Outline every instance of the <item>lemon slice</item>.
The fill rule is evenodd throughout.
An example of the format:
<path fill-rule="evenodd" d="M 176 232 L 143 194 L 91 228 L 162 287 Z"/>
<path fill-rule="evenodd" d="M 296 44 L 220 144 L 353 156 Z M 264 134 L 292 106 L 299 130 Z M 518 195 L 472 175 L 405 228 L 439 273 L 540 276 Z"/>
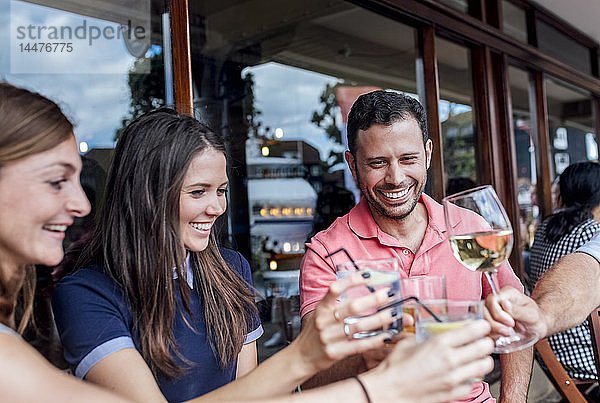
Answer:
<path fill-rule="evenodd" d="M 461 321 L 451 322 L 440 322 L 442 323 L 436 322 L 428 323 L 423 325 L 423 329 L 429 333 L 433 335 L 439 334 L 444 332 L 454 330 L 466 326 L 471 321 L 465 320 Z"/>
<path fill-rule="evenodd" d="M 367 270 L 364 272 L 367 272 L 371 275 L 367 284 L 372 287 L 392 283 L 399 280 L 399 273 L 395 272 L 387 272 Z"/>

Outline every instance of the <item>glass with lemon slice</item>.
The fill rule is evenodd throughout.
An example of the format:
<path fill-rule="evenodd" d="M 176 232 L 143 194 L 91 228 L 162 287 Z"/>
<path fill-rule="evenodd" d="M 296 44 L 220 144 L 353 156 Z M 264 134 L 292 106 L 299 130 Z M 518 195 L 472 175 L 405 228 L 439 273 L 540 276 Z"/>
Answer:
<path fill-rule="evenodd" d="M 436 320 L 432 315 L 420 306 L 416 306 L 416 338 L 417 342 L 422 342 L 437 334 L 457 329 L 466 325 L 473 321 L 483 319 L 484 317 L 484 301 L 461 301 L 437 300 L 435 301 L 427 301 L 426 304 L 430 311 L 434 313 L 440 321 Z"/>

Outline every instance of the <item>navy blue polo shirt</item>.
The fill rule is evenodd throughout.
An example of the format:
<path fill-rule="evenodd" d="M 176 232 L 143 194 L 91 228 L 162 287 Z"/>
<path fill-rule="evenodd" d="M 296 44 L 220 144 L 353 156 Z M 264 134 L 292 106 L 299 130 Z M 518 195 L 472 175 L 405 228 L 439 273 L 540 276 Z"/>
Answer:
<path fill-rule="evenodd" d="M 54 293 L 52 303 L 57 327 L 63 344 L 65 358 L 76 376 L 84 378 L 90 368 L 111 353 L 127 348 L 134 348 L 141 352 L 138 333 L 134 330 L 132 316 L 121 291 L 104 272 L 101 266 L 96 265 L 78 271 L 60 281 Z M 236 373 L 236 362 L 231 363 L 225 369 L 221 369 L 209 343 L 206 333 L 206 326 L 201 298 L 198 292 L 192 289 L 190 295 L 190 303 L 191 317 L 184 315 L 195 330 L 189 328 L 178 312 L 175 316 L 173 333 L 180 352 L 192 365 L 187 365 L 173 353 L 174 361 L 187 369 L 183 376 L 170 380 L 160 378 L 156 381 L 167 401 L 183 401 L 197 397 L 220 387 L 234 380 Z M 240 253 L 227 249 L 221 249 L 222 256 L 232 269 L 251 287 L 252 283 L 249 264 Z M 259 317 L 255 315 L 248 320 L 248 331 L 245 343 L 249 343 L 259 338 L 263 332 Z M 187 283 L 193 288 L 193 279 L 188 265 Z M 176 282 L 176 291 L 179 307 L 182 307 L 178 286 Z"/>

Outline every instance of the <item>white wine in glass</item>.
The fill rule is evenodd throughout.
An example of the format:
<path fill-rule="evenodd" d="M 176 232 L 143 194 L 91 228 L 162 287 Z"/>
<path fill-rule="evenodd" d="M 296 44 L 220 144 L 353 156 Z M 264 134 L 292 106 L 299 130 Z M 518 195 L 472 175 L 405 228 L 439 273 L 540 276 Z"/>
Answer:
<path fill-rule="evenodd" d="M 498 267 L 509 257 L 513 246 L 513 231 L 505 211 L 493 188 L 488 185 L 468 190 L 445 197 L 443 201 L 446 223 L 449 235 L 449 239 L 454 256 L 467 268 L 473 271 L 480 271 L 484 273 L 491 287 L 493 294 L 497 293 L 494 277 Z M 533 344 L 539 339 L 536 334 L 523 331 L 518 333 L 513 331 L 510 336 L 502 337 L 496 340 L 495 353 L 507 353 L 520 350 Z"/>

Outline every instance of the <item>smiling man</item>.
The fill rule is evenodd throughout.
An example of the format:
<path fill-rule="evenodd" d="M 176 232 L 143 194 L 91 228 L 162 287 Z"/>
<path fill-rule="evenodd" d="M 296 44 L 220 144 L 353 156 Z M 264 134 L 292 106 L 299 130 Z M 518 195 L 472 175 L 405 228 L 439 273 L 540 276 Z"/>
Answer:
<path fill-rule="evenodd" d="M 348 150 L 345 157 L 361 195 L 361 201 L 346 215 L 339 218 L 327 229 L 315 235 L 307 245 L 305 256 L 302 263 L 300 280 L 301 312 L 303 320 L 310 317 L 316 305 L 324 296 L 330 283 L 336 279 L 335 264 L 347 262 L 348 258 L 342 253 L 327 257 L 331 253 L 343 247 L 354 260 L 398 258 L 401 278 L 420 276 L 446 276 L 447 298 L 454 300 L 481 300 L 492 291 L 481 272 L 471 272 L 453 257 L 448 237 L 442 206 L 424 193 L 433 146 L 428 134 L 425 111 L 417 100 L 395 92 L 375 91 L 358 97 L 348 116 Z M 502 377 L 501 401 L 525 402 L 532 362 L 532 350 L 528 350 L 501 356 L 503 368 Z M 357 363 L 372 367 L 386 354 L 384 350 L 337 365 L 328 374 L 321 374 L 314 384 L 320 384 L 352 375 L 358 370 Z M 498 268 L 498 281 L 500 286 L 510 285 L 522 291 L 523 287 L 507 262 Z M 487 383 L 480 382 L 475 384 L 467 402 L 493 402 Z M 468 222 L 466 215 L 457 225 Z"/>

